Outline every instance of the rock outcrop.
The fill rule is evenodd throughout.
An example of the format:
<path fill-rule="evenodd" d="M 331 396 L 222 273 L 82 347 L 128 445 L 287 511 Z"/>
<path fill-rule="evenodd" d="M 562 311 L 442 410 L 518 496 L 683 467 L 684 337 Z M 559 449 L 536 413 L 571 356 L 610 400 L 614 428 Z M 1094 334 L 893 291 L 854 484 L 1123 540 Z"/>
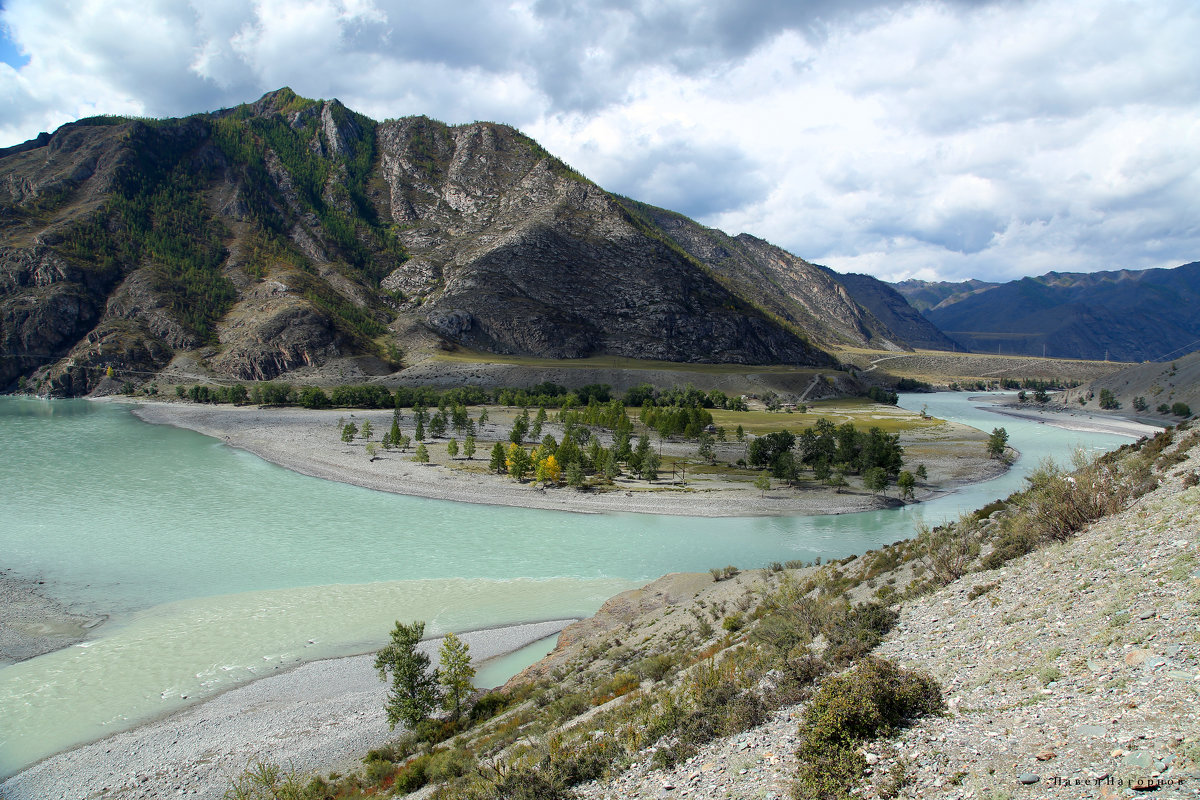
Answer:
<path fill-rule="evenodd" d="M 0 153 L 0 337 L 7 356 L 0 365 L 0 387 L 23 378 L 52 393 L 85 394 L 113 369 L 117 381 L 146 382 L 180 353 L 213 380 L 263 380 L 352 358 L 381 368 L 403 349 L 462 346 L 502 354 L 563 358 L 605 354 L 680 362 L 834 366 L 822 345 L 847 344 L 896 348 L 907 344 L 819 268 L 751 236 L 729 237 L 681 217 L 608 194 L 509 126 L 487 123 L 451 127 L 420 116 L 377 124 L 337 102 L 307 100 L 284 88 L 238 108 L 180 119 L 147 122 L 108 117 L 85 119 Z"/>

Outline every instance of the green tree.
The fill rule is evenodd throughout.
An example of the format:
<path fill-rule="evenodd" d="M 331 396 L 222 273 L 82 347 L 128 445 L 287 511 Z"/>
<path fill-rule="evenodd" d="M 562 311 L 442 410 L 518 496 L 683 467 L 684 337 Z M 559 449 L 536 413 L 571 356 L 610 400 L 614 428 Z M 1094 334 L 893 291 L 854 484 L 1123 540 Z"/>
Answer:
<path fill-rule="evenodd" d="M 1171 405 L 1171 413 L 1176 416 L 1185 417 L 1191 416 L 1191 412 L 1190 408 L 1186 403 L 1177 401 Z"/>
<path fill-rule="evenodd" d="M 447 425 L 447 419 L 444 412 L 440 412 L 436 414 L 430 419 L 429 432 L 433 438 L 441 438 L 445 436 Z"/>
<path fill-rule="evenodd" d="M 464 441 L 463 450 L 464 455 L 471 461 L 476 450 L 476 440 L 474 435 L 468 435 Z"/>
<path fill-rule="evenodd" d="M 509 434 L 509 441 L 514 444 L 519 444 L 524 441 L 529 430 L 530 422 L 528 412 L 526 409 L 522 414 L 515 418 L 514 422 Z"/>
<path fill-rule="evenodd" d="M 459 451 L 458 441 L 452 437 L 447 444 L 447 452 L 450 458 L 455 458 Z"/>
<path fill-rule="evenodd" d="M 993 429 L 987 441 L 986 448 L 990 457 L 995 458 L 1000 458 L 1004 454 L 1008 439 L 1007 431 L 1002 427 L 998 427 Z"/>
<path fill-rule="evenodd" d="M 425 623 L 418 620 L 407 626 L 396 620 L 389 644 L 378 652 L 375 661 L 375 666 L 382 680 L 391 684 L 385 708 L 389 725 L 392 729 L 401 721 L 413 729 L 427 719 L 440 700 L 438 688 L 438 676 L 436 671 L 430 671 L 430 657 L 417 648 L 424 634 Z"/>
<path fill-rule="evenodd" d="M 542 432 L 542 428 L 547 419 L 547 413 L 545 407 L 541 406 L 535 418 L 532 426 L 530 430 L 530 437 L 535 440 L 540 439 Z"/>
<path fill-rule="evenodd" d="M 452 714 L 454 720 L 458 720 L 461 716 L 463 704 L 470 696 L 473 690 L 472 679 L 476 673 L 471 663 L 468 645 L 452 633 L 447 633 L 440 649 L 438 679 L 443 691 L 442 703 L 444 709 Z"/>
<path fill-rule="evenodd" d="M 1100 389 L 1099 404 L 1102 409 L 1111 410 L 1119 409 L 1121 404 L 1116 398 L 1114 393 L 1108 389 Z"/>
<path fill-rule="evenodd" d="M 505 453 L 505 449 L 501 442 L 495 442 L 490 454 L 489 470 L 498 473 L 502 473 L 507 470 Z"/>
<path fill-rule="evenodd" d="M 416 419 L 416 427 L 414 433 L 414 437 L 416 441 L 421 442 L 425 439 L 425 429 L 423 416 L 418 415 Z"/>
<path fill-rule="evenodd" d="M 735 430 L 735 435 L 738 441 L 743 441 L 745 438 L 745 432 L 743 427 L 740 423 Z"/>
<path fill-rule="evenodd" d="M 915 477 L 921 481 L 921 482 L 925 482 L 928 478 L 928 473 L 925 465 L 922 463 L 918 464 L 915 472 Z"/>
<path fill-rule="evenodd" d="M 478 420 L 480 427 L 488 421 L 488 413 L 486 408 L 482 408 Z"/>
<path fill-rule="evenodd" d="M 430 461 L 428 451 L 424 442 L 419 442 L 415 451 L 413 460 L 419 463 L 427 463 Z"/>
<path fill-rule="evenodd" d="M 509 475 L 518 481 L 522 479 L 527 472 L 532 468 L 532 461 L 529 453 L 517 443 L 510 443 L 509 447 L 506 453 L 506 458 L 505 462 Z"/>
<path fill-rule="evenodd" d="M 900 472 L 897 481 L 897 487 L 899 487 L 901 499 L 908 500 L 915 499 L 915 486 L 916 480 L 914 476 L 911 472 L 905 470 Z"/>
<path fill-rule="evenodd" d="M 1145 412 L 1148 408 L 1148 404 L 1144 396 L 1135 396 L 1132 402 L 1134 409 L 1139 412 Z"/>
<path fill-rule="evenodd" d="M 841 493 L 844 488 L 848 486 L 848 482 L 843 472 L 839 471 L 834 471 L 829 477 L 826 484 L 835 488 L 837 493 Z"/>
<path fill-rule="evenodd" d="M 765 492 L 770 489 L 771 483 L 771 478 L 768 470 L 763 470 L 761 474 L 754 479 L 754 486 L 760 490 L 760 497 L 765 497 Z"/>
<path fill-rule="evenodd" d="M 378 451 L 377 445 L 373 442 L 369 442 L 366 446 L 366 453 L 368 454 L 370 461 L 376 460 Z"/>
<path fill-rule="evenodd" d="M 863 483 L 865 488 L 873 492 L 880 492 L 885 490 L 888 484 L 888 479 L 887 472 L 881 467 L 871 467 L 863 472 Z"/>
<path fill-rule="evenodd" d="M 399 423 L 399 417 L 398 413 L 394 413 L 390 429 L 390 439 L 393 444 L 398 444 L 402 435 Z"/>
<path fill-rule="evenodd" d="M 568 462 L 565 472 L 566 480 L 569 486 L 576 488 L 581 488 L 584 484 L 584 476 L 582 468 L 578 462 Z"/>
<path fill-rule="evenodd" d="M 374 431 L 369 420 L 364 420 L 360 432 L 360 438 L 365 439 L 369 439 Z"/>
<path fill-rule="evenodd" d="M 357 425 L 353 422 L 349 422 L 343 428 L 341 438 L 344 443 L 351 443 L 358 433 Z"/>
<path fill-rule="evenodd" d="M 661 463 L 661 457 L 652 450 L 643 457 L 641 462 L 640 473 L 642 478 L 647 481 L 651 482 L 657 479 Z"/>

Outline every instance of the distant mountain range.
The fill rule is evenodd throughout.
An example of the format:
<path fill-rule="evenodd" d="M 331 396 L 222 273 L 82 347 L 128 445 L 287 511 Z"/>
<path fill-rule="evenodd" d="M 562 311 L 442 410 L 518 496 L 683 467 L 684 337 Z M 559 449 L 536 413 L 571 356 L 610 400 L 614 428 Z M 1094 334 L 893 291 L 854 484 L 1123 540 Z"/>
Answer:
<path fill-rule="evenodd" d="M 894 285 L 914 306 L 924 307 L 924 315 L 946 335 L 965 348 L 978 352 L 1123 361 L 1163 360 L 1200 347 L 1200 261 L 1170 269 L 1128 270 L 1087 273 L 1050 273 L 997 285 L 974 281 L 956 284 L 910 280 Z"/>

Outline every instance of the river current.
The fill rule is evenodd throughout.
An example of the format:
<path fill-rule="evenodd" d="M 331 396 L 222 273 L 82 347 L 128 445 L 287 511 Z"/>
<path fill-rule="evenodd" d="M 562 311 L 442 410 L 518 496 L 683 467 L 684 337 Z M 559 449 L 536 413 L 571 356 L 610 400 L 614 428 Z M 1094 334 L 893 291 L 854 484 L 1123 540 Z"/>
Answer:
<path fill-rule="evenodd" d="M 940 522 L 1010 494 L 1045 456 L 1067 461 L 1073 449 L 1108 450 L 1130 440 L 1113 435 L 1075 432 L 990 413 L 964 393 L 902 396 L 901 405 L 986 430 L 1003 425 L 1022 456 L 1007 474 L 925 503 L 884 511 L 840 515 L 706 519 L 628 514 L 590 515 L 455 503 L 394 495 L 299 475 L 190 431 L 141 423 L 123 405 L 0 397 L 0 491 L 4 513 L 0 528 L 0 565 L 46 582 L 48 593 L 86 612 L 110 617 L 87 642 L 0 669 L 0 778 L 58 751 L 131 727 L 233 686 L 303 661 L 377 649 L 395 620 L 426 619 L 429 633 L 591 614 L 611 595 L 673 571 L 703 571 L 730 563 L 748 569 L 791 559 L 839 558 L 908 537 L 917 521 Z"/>

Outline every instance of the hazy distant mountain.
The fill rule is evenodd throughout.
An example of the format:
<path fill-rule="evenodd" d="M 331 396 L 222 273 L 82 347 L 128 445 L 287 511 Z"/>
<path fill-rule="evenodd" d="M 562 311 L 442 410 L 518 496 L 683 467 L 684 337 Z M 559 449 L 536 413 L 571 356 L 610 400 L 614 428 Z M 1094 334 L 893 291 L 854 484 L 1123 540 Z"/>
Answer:
<path fill-rule="evenodd" d="M 923 291 L 924 303 L 942 293 L 943 299 L 924 311 L 925 316 L 950 337 L 973 351 L 1028 355 L 1128 361 L 1159 360 L 1194 348 L 1200 340 L 1200 261 L 1172 269 L 1128 270 L 1088 273 L 1050 273 L 986 288 L 961 284 L 920 285 L 911 280 L 896 287 L 911 297 Z"/>
<path fill-rule="evenodd" d="M 47 383 L 53 393 L 84 394 L 111 365 L 118 376 L 150 377 L 181 355 L 196 369 L 233 379 L 270 379 L 297 369 L 339 364 L 356 373 L 389 373 L 401 353 L 459 344 L 497 353 L 573 358 L 598 353 L 689 362 L 834 364 L 820 343 L 900 347 L 905 338 L 855 302 L 841 284 L 813 265 L 751 236 L 730 237 L 670 212 L 611 196 L 509 126 L 487 123 L 451 126 L 420 117 L 377 123 L 333 101 L 310 101 L 284 89 L 237 108 L 180 119 L 149 121 L 107 117 L 82 120 L 0 153 L 0 345 L 0 387 L 23 377 Z"/>
<path fill-rule="evenodd" d="M 969 296 L 1002 285 L 973 279 L 961 282 L 931 282 L 915 279 L 909 279 L 891 285 L 914 307 L 919 311 L 924 312 L 928 309 L 957 302 Z"/>

